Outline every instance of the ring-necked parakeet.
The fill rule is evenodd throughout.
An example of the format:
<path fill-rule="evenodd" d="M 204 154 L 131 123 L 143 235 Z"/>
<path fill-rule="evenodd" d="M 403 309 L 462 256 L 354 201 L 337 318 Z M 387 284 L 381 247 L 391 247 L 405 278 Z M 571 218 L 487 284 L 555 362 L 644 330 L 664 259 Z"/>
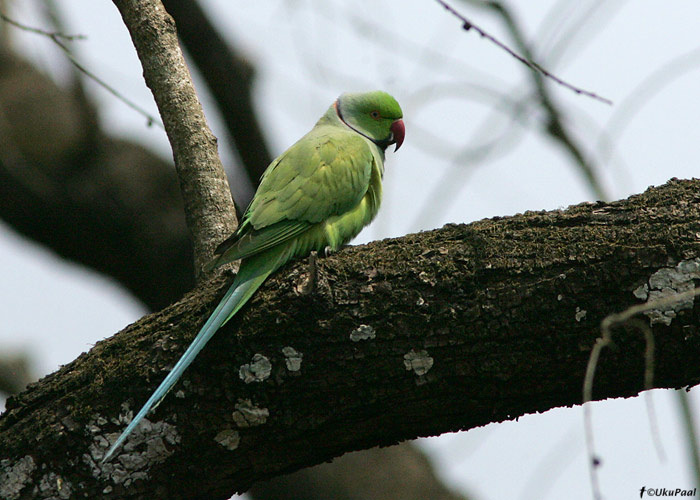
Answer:
<path fill-rule="evenodd" d="M 398 150 L 404 139 L 405 130 L 400 106 L 393 97 L 382 91 L 341 95 L 308 133 L 271 163 L 263 175 L 255 196 L 246 211 L 237 232 L 219 246 L 210 268 L 241 259 L 240 268 L 231 286 L 191 344 L 172 370 L 105 455 L 103 462 L 108 461 L 137 425 L 165 396 L 215 332 L 231 318 L 251 297 L 269 275 L 291 259 L 329 248 L 336 250 L 357 235 L 376 215 L 381 201 L 385 149 L 394 143 Z"/>

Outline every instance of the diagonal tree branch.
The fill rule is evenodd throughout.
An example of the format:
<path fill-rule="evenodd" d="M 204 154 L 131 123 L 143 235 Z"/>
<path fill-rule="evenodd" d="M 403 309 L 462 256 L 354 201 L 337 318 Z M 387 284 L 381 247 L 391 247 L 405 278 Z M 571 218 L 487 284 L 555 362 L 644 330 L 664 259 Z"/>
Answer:
<path fill-rule="evenodd" d="M 252 86 L 254 78 L 254 66 L 225 41 L 212 25 L 202 8 L 196 0 L 164 0 L 163 4 L 176 22 L 179 36 L 214 97 L 245 171 L 252 186 L 256 187 L 264 171 L 273 159 L 268 148 L 253 106 Z M 248 200 L 237 200 L 242 207 L 248 203 L 241 203 Z"/>
<path fill-rule="evenodd" d="M 235 230 L 237 224 L 235 210 L 226 177 L 218 155 L 216 141 L 207 124 L 178 43 L 174 22 L 159 0 L 114 0 L 130 33 L 143 67 L 146 84 L 152 91 L 170 141 L 184 201 L 187 225 L 192 234 L 195 262 L 195 269 L 198 275 L 203 265 L 210 259 L 216 245 Z"/>
<path fill-rule="evenodd" d="M 58 496 L 58 485 L 75 497 L 128 498 L 225 498 L 259 480 L 324 461 L 348 451 L 495 422 L 559 406 L 579 405 L 586 362 L 604 316 L 659 293 L 670 294 L 689 288 L 700 275 L 699 206 L 700 181 L 675 181 L 620 202 L 577 205 L 565 211 L 539 212 L 461 225 L 347 249 L 321 262 L 316 294 L 299 294 L 307 275 L 304 263 L 287 266 L 268 282 L 247 308 L 214 338 L 174 391 L 113 463 L 100 466 L 98 461 L 131 413 L 150 393 L 184 349 L 227 285 L 226 276 L 204 283 L 178 303 L 146 317 L 12 399 L 0 421 L 0 477 L 7 478 L 0 491 L 27 498 Z M 682 387 L 700 382 L 698 317 L 700 310 L 693 302 L 655 315 L 657 387 Z M 616 336 L 617 350 L 603 353 L 596 377 L 595 399 L 636 395 L 644 386 L 644 342 L 636 332 L 621 332 Z"/>

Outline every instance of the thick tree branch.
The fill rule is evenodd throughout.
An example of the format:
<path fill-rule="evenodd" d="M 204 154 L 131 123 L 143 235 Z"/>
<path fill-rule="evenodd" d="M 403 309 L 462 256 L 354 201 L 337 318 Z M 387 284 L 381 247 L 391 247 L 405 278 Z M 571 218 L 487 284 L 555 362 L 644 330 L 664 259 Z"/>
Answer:
<path fill-rule="evenodd" d="M 196 273 L 200 272 L 204 263 L 210 259 L 216 245 L 235 230 L 237 222 L 234 207 L 226 177 L 218 155 L 216 141 L 207 124 L 178 43 L 174 22 L 159 0 L 114 0 L 130 33 L 144 71 L 144 79 L 153 94 L 164 124 L 172 149 L 184 201 L 186 220 L 193 239 Z"/>
<path fill-rule="evenodd" d="M 304 262 L 287 266 L 270 279 L 248 307 L 213 339 L 169 397 L 113 463 L 101 467 L 98 461 L 133 409 L 141 404 L 178 358 L 228 284 L 226 276 L 206 283 L 164 311 L 146 317 L 8 402 L 8 410 L 0 419 L 0 474 L 13 479 L 2 486 L 17 492 L 16 498 L 49 498 L 60 484 L 77 496 L 112 498 L 225 498 L 233 491 L 245 490 L 255 481 L 323 461 L 347 451 L 481 425 L 555 407 L 578 404 L 588 355 L 603 317 L 657 293 L 673 293 L 692 285 L 700 270 L 700 181 L 676 181 L 621 202 L 577 205 L 565 211 L 532 213 L 462 225 L 348 249 L 321 262 L 316 294 L 298 294 L 307 274 Z M 700 309 L 692 303 L 660 315 L 653 328 L 657 340 L 656 387 L 680 387 L 700 382 L 700 334 L 697 326 Z M 617 351 L 604 353 L 596 376 L 595 398 L 631 396 L 643 388 L 643 341 L 634 330 L 616 332 Z"/>

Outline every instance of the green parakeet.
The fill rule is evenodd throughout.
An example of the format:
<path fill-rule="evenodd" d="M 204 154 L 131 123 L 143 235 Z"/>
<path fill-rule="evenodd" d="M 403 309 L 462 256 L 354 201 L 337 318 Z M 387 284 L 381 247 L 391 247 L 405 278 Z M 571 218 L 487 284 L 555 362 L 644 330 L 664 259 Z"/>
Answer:
<path fill-rule="evenodd" d="M 404 140 L 405 130 L 400 106 L 393 97 L 381 90 L 364 93 L 345 93 L 338 98 L 310 131 L 269 165 L 236 233 L 219 246 L 210 268 L 241 259 L 240 268 L 232 284 L 195 339 L 165 379 L 105 455 L 103 462 L 108 461 L 142 419 L 161 401 L 217 330 L 239 311 L 271 273 L 292 259 L 329 248 L 336 250 L 357 235 L 376 216 L 381 200 L 385 149 L 394 143 L 398 149 Z"/>

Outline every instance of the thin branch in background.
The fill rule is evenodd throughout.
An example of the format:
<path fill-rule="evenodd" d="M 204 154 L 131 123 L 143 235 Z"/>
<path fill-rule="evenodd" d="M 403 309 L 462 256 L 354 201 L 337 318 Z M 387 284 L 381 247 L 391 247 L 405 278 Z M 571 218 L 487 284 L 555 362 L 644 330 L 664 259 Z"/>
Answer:
<path fill-rule="evenodd" d="M 630 123 L 635 114 L 641 110 L 651 99 L 668 85 L 672 83 L 689 71 L 697 70 L 700 66 L 700 49 L 697 48 L 673 59 L 654 71 L 639 84 L 627 96 L 616 108 L 614 114 L 610 117 L 599 138 L 597 145 L 602 164 L 606 163 L 612 155 L 615 145 L 619 143 L 619 139 L 626 128 Z M 607 142 L 604 138 L 603 134 L 607 134 Z"/>
<path fill-rule="evenodd" d="M 654 337 L 650 327 L 644 321 L 632 319 L 636 315 L 654 310 L 662 309 L 674 304 L 691 299 L 700 294 L 700 287 L 688 291 L 630 307 L 622 312 L 608 315 L 601 322 L 601 337 L 597 339 L 591 351 L 584 379 L 582 392 L 583 396 L 584 421 L 591 485 L 593 492 L 593 497 L 597 500 L 602 498 L 600 490 L 597 471 L 601 460 L 596 456 L 592 426 L 591 405 L 593 387 L 596 369 L 602 350 L 612 344 L 612 328 L 619 325 L 629 324 L 637 328 L 643 333 L 646 345 L 645 354 L 644 389 L 649 390 L 653 388 L 654 366 Z"/>
<path fill-rule="evenodd" d="M 568 63 L 574 59 L 573 52 L 579 52 L 596 38 L 590 35 L 591 31 L 598 32 L 614 19 L 626 2 L 622 0 L 611 2 L 600 2 L 596 0 L 572 4 L 564 0 L 560 0 L 548 12 L 537 28 L 532 44 L 541 55 L 542 60 L 550 67 L 560 66 L 559 62 L 567 55 L 563 62 Z M 583 135 L 598 134 L 598 147 L 613 148 L 613 141 L 608 132 L 585 112 L 579 109 L 572 123 L 577 124 L 576 131 Z M 619 155 L 615 160 L 618 168 L 608 169 L 616 180 L 615 184 L 622 186 L 631 185 L 630 169 Z M 586 119 L 586 123 L 581 123 L 582 117 Z"/>
<path fill-rule="evenodd" d="M 86 82 L 91 80 L 68 59 L 67 69 L 70 70 L 70 80 L 66 83 L 66 87 L 75 99 L 74 109 L 80 116 L 79 121 L 85 124 L 89 133 L 85 135 L 85 140 L 92 142 L 94 146 L 100 139 L 99 134 L 98 117 L 94 104 L 86 91 Z M 48 24 L 54 32 L 65 33 L 68 31 L 66 27 L 61 10 L 57 4 L 57 0 L 42 0 L 39 3 L 42 15 Z"/>
<path fill-rule="evenodd" d="M 676 390 L 682 414 L 682 419 L 686 428 L 686 435 L 689 452 L 693 466 L 693 474 L 696 488 L 700 486 L 700 455 L 698 437 L 694 422 L 694 416 L 686 389 Z"/>
<path fill-rule="evenodd" d="M 402 104 L 412 118 L 411 130 L 412 146 L 435 158 L 453 160 L 460 150 L 464 150 L 464 145 L 458 144 L 443 137 L 443 132 L 433 132 L 421 126 L 420 111 L 427 105 L 442 99 L 453 97 L 466 100 L 476 100 L 480 97 L 493 103 L 492 118 L 497 118 L 503 114 L 507 114 L 521 103 L 506 93 L 497 90 L 493 87 L 467 82 L 447 82 L 429 84 L 405 96 L 402 100 Z M 482 132 L 490 130 L 485 125 L 494 120 L 484 120 L 482 126 L 474 128 Z M 494 142 L 490 139 L 483 141 L 482 145 L 473 147 L 475 149 Z"/>
<path fill-rule="evenodd" d="M 81 34 L 71 35 L 65 34 L 61 32 L 52 32 L 37 28 L 25 25 L 14 20 L 2 13 L 0 13 L 0 18 L 7 23 L 24 31 L 44 36 L 53 40 L 62 39 L 67 41 L 82 40 L 87 40 L 86 36 Z"/>
<path fill-rule="evenodd" d="M 595 93 L 573 85 L 557 77 L 529 58 L 520 55 L 489 33 L 474 24 L 468 19 L 443 0 L 436 0 L 440 5 L 462 22 L 462 28 L 466 31 L 474 30 L 482 37 L 490 41 L 505 51 L 513 57 L 533 70 L 550 79 L 562 86 L 569 89 L 575 93 L 580 95 L 584 95 L 609 105 L 612 105 L 612 101 Z M 490 2 L 489 6 L 497 8 L 501 8 L 501 6 Z"/>
<path fill-rule="evenodd" d="M 346 7 L 341 12 L 341 18 L 348 22 L 337 24 L 341 27 L 348 26 L 360 36 L 364 37 L 378 48 L 389 53 L 393 56 L 399 56 L 426 69 L 444 68 L 449 70 L 461 77 L 465 74 L 492 82 L 494 87 L 502 87 L 505 83 L 477 67 L 468 64 L 459 58 L 448 55 L 443 50 L 437 50 L 429 45 L 416 42 L 414 38 L 404 36 L 400 33 L 387 28 L 385 24 L 379 24 L 358 15 L 355 9 Z M 328 2 L 318 2 L 315 7 L 315 11 L 330 21 L 336 21 L 331 16 Z M 367 33 L 371 33 L 372 37 L 366 37 Z"/>
<path fill-rule="evenodd" d="M 575 49 L 580 50 L 587 46 L 589 42 L 595 40 L 595 36 L 589 36 L 592 30 L 597 33 L 603 30 L 605 26 L 614 20 L 616 15 L 623 6 L 625 2 L 602 2 L 594 0 L 576 16 L 572 15 L 573 20 L 567 23 L 570 27 L 559 34 L 553 33 L 549 41 L 537 45 L 542 49 L 542 58 L 550 68 L 562 61 L 573 61 L 571 52 Z M 564 22 L 554 23 L 554 26 L 563 26 Z"/>
<path fill-rule="evenodd" d="M 578 455 L 577 451 L 579 428 L 572 422 L 567 430 L 538 462 L 521 488 L 520 500 L 551 498 L 550 493 L 551 489 L 567 468 L 573 464 Z"/>
<path fill-rule="evenodd" d="M 596 197 L 600 200 L 605 200 L 609 198 L 593 166 L 589 161 L 574 137 L 570 133 L 565 121 L 563 114 L 554 102 L 542 73 L 535 71 L 530 72 L 541 105 L 547 116 L 547 122 L 546 130 L 550 137 L 560 144 L 573 159 Z M 518 47 L 530 61 L 534 58 L 522 30 L 511 13 L 503 4 L 496 2 L 489 2 L 482 5 L 496 12 L 502 19 Z"/>
<path fill-rule="evenodd" d="M 598 141 L 610 148 L 612 140 L 602 125 L 586 110 L 578 106 L 574 106 L 568 108 L 572 132 L 578 137 L 582 137 L 588 145 Z M 633 169 L 619 153 L 614 158 L 614 164 L 605 164 L 597 158 L 595 154 L 590 155 L 595 157 L 597 163 L 601 165 L 601 170 L 603 169 L 609 173 L 611 177 L 611 184 L 614 186 L 620 186 L 623 191 L 633 184 L 633 177 L 631 173 Z"/>
<path fill-rule="evenodd" d="M 158 119 L 136 104 L 86 68 L 78 61 L 63 41 L 85 40 L 87 36 L 81 35 L 69 35 L 59 32 L 52 32 L 33 27 L 28 26 L 13 20 L 0 12 L 0 19 L 13 26 L 28 32 L 47 37 L 55 43 L 65 54 L 68 59 L 77 69 L 125 104 L 146 118 L 148 126 L 155 125 L 163 129 L 163 125 Z"/>
<path fill-rule="evenodd" d="M 418 213 L 418 217 L 408 226 L 410 230 L 421 230 L 431 227 L 431 218 L 445 211 L 457 196 L 459 190 L 466 184 L 467 176 L 472 173 L 479 164 L 488 158 L 492 159 L 505 154 L 513 148 L 519 141 L 523 128 L 516 128 L 531 104 L 531 99 L 523 99 L 519 101 L 514 101 L 505 93 L 495 109 L 501 110 L 508 115 L 509 119 L 501 133 L 495 138 L 485 143 L 474 146 L 467 145 L 453 157 L 450 165 L 442 174 L 432 191 L 425 199 L 426 201 Z M 488 117 L 475 129 L 479 135 L 493 128 L 491 124 L 499 115 L 493 114 Z"/>
<path fill-rule="evenodd" d="M 0 30 L 0 49 L 4 49 L 11 46 L 10 45 L 11 40 L 9 34 L 9 30 L 5 29 L 3 26 Z M 0 13 L 5 12 L 8 8 L 6 0 L 0 0 Z"/>
<path fill-rule="evenodd" d="M 569 35 L 567 31 L 567 24 L 574 25 L 570 20 L 575 17 L 577 11 L 585 8 L 586 0 L 575 2 L 568 0 L 559 0 L 550 6 L 546 13 L 540 18 L 537 26 L 534 30 L 534 34 L 532 43 L 538 47 L 544 47 L 553 46 L 559 39 Z M 602 3 L 597 0 L 588 0 L 588 3 Z"/>
<path fill-rule="evenodd" d="M 660 436 L 659 427 L 651 390 L 653 387 L 654 365 L 654 353 L 655 347 L 653 335 L 649 326 L 641 320 L 631 320 L 630 323 L 637 323 L 637 327 L 641 330 L 647 332 L 644 337 L 647 339 L 644 357 L 645 357 L 645 364 L 644 385 L 647 390 L 645 393 L 645 402 L 652 439 L 659 461 L 663 463 L 667 459 Z"/>

